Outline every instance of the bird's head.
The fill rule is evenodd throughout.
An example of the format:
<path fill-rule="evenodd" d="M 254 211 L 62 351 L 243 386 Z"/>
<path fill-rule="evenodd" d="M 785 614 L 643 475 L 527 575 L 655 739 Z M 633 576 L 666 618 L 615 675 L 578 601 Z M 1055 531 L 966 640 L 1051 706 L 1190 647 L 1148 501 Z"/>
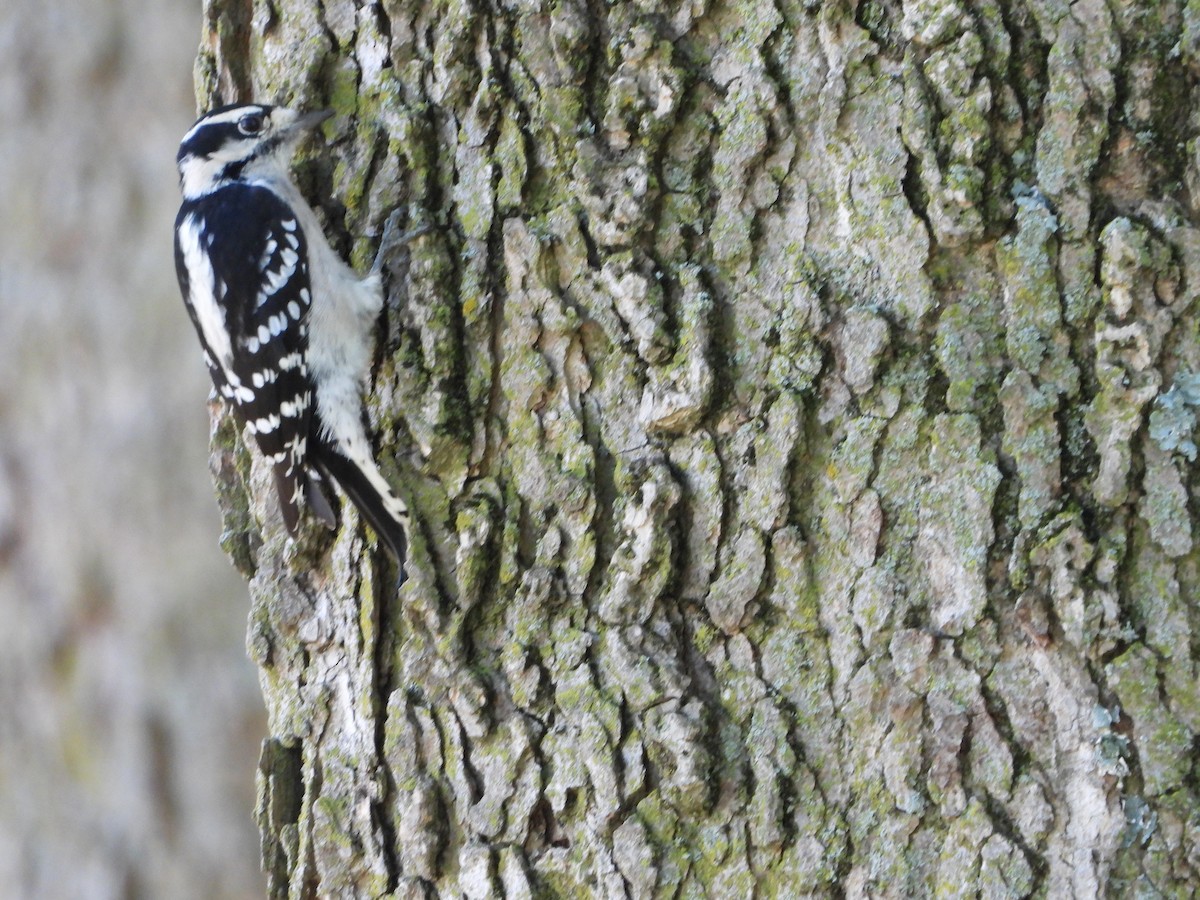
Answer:
<path fill-rule="evenodd" d="M 237 104 L 217 108 L 199 118 L 182 140 L 177 157 L 182 192 L 187 199 L 201 196 L 229 182 L 259 178 L 287 177 L 287 169 L 296 146 L 303 137 L 333 114 L 329 110 L 305 114 L 280 106 L 253 104 Z"/>

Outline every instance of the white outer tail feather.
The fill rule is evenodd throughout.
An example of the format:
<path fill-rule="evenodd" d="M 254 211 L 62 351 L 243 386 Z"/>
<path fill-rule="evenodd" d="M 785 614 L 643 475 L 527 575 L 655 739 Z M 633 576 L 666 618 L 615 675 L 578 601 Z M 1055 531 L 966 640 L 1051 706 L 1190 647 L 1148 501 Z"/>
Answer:
<path fill-rule="evenodd" d="M 400 581 L 404 581 L 407 552 L 407 533 L 409 518 L 406 505 L 397 497 L 380 471 L 364 441 L 357 448 L 352 442 L 322 442 L 314 460 L 339 486 L 357 508 L 364 519 L 391 550 L 400 567 Z"/>

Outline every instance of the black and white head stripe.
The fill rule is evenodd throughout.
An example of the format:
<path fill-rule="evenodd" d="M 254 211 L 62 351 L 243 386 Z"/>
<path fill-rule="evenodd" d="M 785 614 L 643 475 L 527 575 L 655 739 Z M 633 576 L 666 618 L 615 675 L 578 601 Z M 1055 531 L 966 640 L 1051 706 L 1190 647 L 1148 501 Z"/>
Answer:
<path fill-rule="evenodd" d="M 177 163 L 182 163 L 185 158 L 212 158 L 224 148 L 230 148 L 243 144 L 249 147 L 257 144 L 262 130 L 254 131 L 255 116 L 264 123 L 269 120 L 276 107 L 269 105 L 234 104 L 217 108 L 200 118 L 182 139 L 177 156 Z"/>
<path fill-rule="evenodd" d="M 329 111 L 301 115 L 287 108 L 261 104 L 242 104 L 222 107 L 200 118 L 183 138 L 176 158 L 182 191 L 186 199 L 194 199 L 234 181 L 278 180 L 287 178 L 287 166 L 298 140 L 331 115 Z"/>

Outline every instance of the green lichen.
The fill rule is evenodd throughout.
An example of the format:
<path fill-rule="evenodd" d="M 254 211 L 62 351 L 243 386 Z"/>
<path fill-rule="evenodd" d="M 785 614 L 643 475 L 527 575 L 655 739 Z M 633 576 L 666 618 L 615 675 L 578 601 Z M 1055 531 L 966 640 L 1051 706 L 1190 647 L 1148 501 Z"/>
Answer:
<path fill-rule="evenodd" d="M 974 408 L 978 397 L 991 385 L 994 374 L 992 359 L 995 352 L 995 336 L 1001 332 L 998 321 L 993 329 L 985 327 L 995 320 L 991 299 L 972 293 L 945 309 L 939 318 L 934 347 L 939 366 L 947 377 L 946 404 L 951 411 L 968 411 Z"/>
<path fill-rule="evenodd" d="M 1152 653 L 1145 646 L 1135 646 L 1108 664 L 1108 671 L 1114 691 L 1133 724 L 1133 742 L 1136 747 L 1146 794 L 1150 798 L 1177 790 L 1182 785 L 1190 770 L 1189 749 L 1192 745 L 1192 734 L 1167 708 L 1160 695 L 1158 666 Z"/>
<path fill-rule="evenodd" d="M 1054 263 L 1058 225 L 1053 214 L 1043 205 L 1027 198 L 1017 200 L 1017 234 L 1001 241 L 997 248 L 996 256 L 999 271 L 1008 286 L 1006 293 L 1006 342 L 1009 355 L 1016 364 L 1033 373 L 1039 372 L 1050 346 L 1051 337 L 1061 328 L 1061 306 Z"/>
<path fill-rule="evenodd" d="M 1020 478 L 1019 507 L 1018 518 L 1025 527 L 1034 526 L 1051 511 L 1058 498 L 1060 482 L 1059 460 L 1060 450 L 1059 428 L 1056 418 L 1059 407 L 1057 396 L 1052 390 L 1035 388 L 1031 377 L 1026 372 L 1012 372 L 1005 379 L 1000 392 L 1000 399 L 1005 412 L 1004 451 L 1013 458 Z"/>
<path fill-rule="evenodd" d="M 231 412 L 223 411 L 211 434 L 210 443 L 211 460 L 214 467 L 214 486 L 222 518 L 222 531 L 218 543 L 236 569 L 248 579 L 254 577 L 257 567 L 257 554 L 261 539 L 258 523 L 255 518 L 249 489 L 251 462 L 250 452 L 241 438 L 240 427 Z"/>
<path fill-rule="evenodd" d="M 500 172 L 500 177 L 496 186 L 496 207 L 502 213 L 516 209 L 520 206 L 528 171 L 528 162 L 526 157 L 525 138 L 514 114 L 500 115 L 500 132 L 493 155 Z"/>

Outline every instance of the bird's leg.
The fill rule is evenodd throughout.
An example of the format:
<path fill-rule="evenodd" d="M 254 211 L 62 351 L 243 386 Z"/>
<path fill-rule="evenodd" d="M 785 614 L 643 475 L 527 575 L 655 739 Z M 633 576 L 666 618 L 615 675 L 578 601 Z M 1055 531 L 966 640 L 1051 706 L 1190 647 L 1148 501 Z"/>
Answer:
<path fill-rule="evenodd" d="M 369 274 L 375 275 L 382 272 L 388 260 L 393 253 L 413 240 L 432 231 L 434 226 L 428 222 L 406 232 L 401 232 L 399 222 L 403 211 L 397 208 L 388 217 L 386 221 L 378 250 Z"/>

